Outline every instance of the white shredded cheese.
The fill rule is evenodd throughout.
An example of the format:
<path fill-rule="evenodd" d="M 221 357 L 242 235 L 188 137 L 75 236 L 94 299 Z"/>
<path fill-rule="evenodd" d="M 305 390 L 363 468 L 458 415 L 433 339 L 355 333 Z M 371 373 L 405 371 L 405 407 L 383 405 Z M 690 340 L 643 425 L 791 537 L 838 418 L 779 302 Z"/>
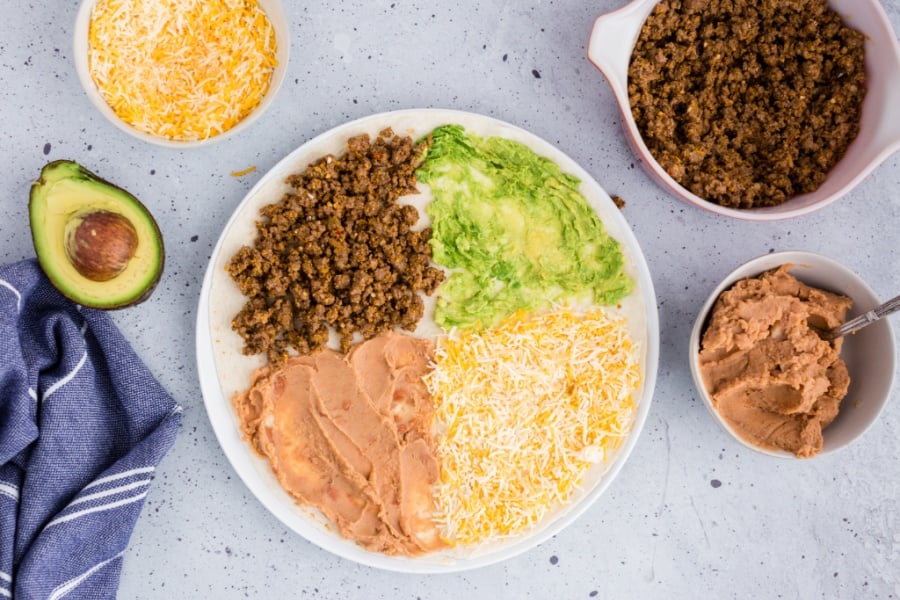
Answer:
<path fill-rule="evenodd" d="M 223 133 L 245 118 L 260 102 L 267 92 L 276 63 L 276 45 L 274 28 L 256 0 L 99 0 L 92 11 L 89 32 L 89 69 L 98 90 L 115 113 L 125 122 L 146 133 L 180 141 L 204 139 Z"/>
<path fill-rule="evenodd" d="M 569 501 L 590 465 L 606 461 L 632 427 L 636 405 L 634 393 L 642 380 L 638 353 L 628 334 L 626 320 L 597 308 L 581 314 L 568 307 L 536 315 L 517 314 L 491 329 L 481 332 L 470 331 L 438 340 L 434 370 L 426 376 L 426 383 L 434 399 L 436 436 L 443 470 L 437 492 L 441 533 L 452 544 L 469 545 L 509 537 L 537 524 L 548 511 Z"/>

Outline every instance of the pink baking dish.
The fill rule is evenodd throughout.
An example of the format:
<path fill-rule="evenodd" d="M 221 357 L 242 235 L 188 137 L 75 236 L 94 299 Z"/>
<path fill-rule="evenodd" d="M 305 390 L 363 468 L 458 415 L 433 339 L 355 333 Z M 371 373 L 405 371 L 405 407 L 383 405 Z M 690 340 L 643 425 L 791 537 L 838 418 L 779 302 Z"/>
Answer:
<path fill-rule="evenodd" d="M 645 20 L 659 0 L 634 0 L 621 9 L 602 15 L 596 19 L 589 39 L 588 58 L 605 76 L 614 93 L 622 113 L 626 135 L 642 164 L 660 185 L 685 201 L 720 215 L 754 221 L 772 221 L 800 216 L 828 206 L 846 194 L 900 147 L 900 46 L 886 14 L 878 0 L 832 0 L 828 3 L 850 25 L 866 35 L 866 63 L 868 90 L 863 106 L 860 133 L 843 158 L 831 171 L 825 181 L 815 192 L 796 196 L 779 206 L 748 209 L 727 208 L 702 199 L 684 188 L 665 172 L 652 156 L 640 135 L 632 115 L 627 88 L 628 67 L 632 51 Z"/>

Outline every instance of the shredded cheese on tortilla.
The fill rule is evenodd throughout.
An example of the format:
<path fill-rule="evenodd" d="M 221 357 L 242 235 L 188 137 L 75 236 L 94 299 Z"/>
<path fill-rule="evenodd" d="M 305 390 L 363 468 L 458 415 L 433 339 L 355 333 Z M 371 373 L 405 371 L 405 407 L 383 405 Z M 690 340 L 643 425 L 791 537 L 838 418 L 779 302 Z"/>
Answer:
<path fill-rule="evenodd" d="M 586 470 L 596 463 L 605 463 L 632 426 L 636 405 L 634 394 L 641 381 L 638 353 L 628 333 L 625 319 L 600 308 L 581 314 L 568 307 L 537 315 L 517 314 L 492 329 L 449 336 L 439 341 L 433 370 L 425 379 L 436 405 L 435 423 L 443 473 L 437 490 L 441 533 L 449 543 L 469 545 L 508 537 L 537 524 L 547 512 L 568 502 L 578 487 Z"/>
<path fill-rule="evenodd" d="M 89 32 L 89 69 L 98 90 L 115 113 L 126 122 L 146 133 L 180 141 L 204 139 L 223 133 L 245 118 L 260 102 L 267 92 L 276 62 L 276 44 L 274 28 L 256 0 L 99 0 L 92 11 Z"/>

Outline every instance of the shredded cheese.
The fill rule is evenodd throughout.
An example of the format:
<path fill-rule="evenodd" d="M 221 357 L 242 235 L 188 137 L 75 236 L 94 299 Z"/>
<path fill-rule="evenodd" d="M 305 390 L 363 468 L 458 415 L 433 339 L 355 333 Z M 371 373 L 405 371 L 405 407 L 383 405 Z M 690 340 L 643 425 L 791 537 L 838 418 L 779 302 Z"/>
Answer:
<path fill-rule="evenodd" d="M 115 113 L 124 121 L 146 133 L 180 141 L 205 139 L 225 132 L 246 117 L 261 101 L 268 90 L 276 62 L 276 44 L 274 28 L 256 0 L 99 0 L 92 11 L 89 32 L 89 69 L 98 90 Z"/>
<path fill-rule="evenodd" d="M 598 308 L 582 313 L 566 307 L 541 314 L 517 314 L 490 330 L 465 332 L 438 340 L 434 369 L 424 379 L 435 401 L 435 425 L 443 472 L 437 488 L 439 514 L 437 518 L 443 537 L 452 544 L 468 545 L 509 537 L 537 524 L 547 512 L 569 501 L 590 465 L 606 462 L 632 427 L 636 405 L 634 394 L 642 378 L 636 348 L 628 334 L 625 319 Z"/>
<path fill-rule="evenodd" d="M 256 171 L 256 165 L 244 169 L 236 171 L 232 171 L 231 174 L 234 177 L 240 177 L 252 173 Z"/>

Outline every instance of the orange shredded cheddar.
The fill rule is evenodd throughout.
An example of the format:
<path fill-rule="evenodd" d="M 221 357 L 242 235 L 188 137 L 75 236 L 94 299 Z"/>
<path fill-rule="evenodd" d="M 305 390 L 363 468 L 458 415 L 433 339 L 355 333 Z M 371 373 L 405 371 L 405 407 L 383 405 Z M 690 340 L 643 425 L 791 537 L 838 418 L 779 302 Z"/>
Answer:
<path fill-rule="evenodd" d="M 234 177 L 240 177 L 252 173 L 256 171 L 256 166 L 254 165 L 242 170 L 232 171 L 231 174 Z"/>
<path fill-rule="evenodd" d="M 274 28 L 256 0 L 99 0 L 92 11 L 89 32 L 89 69 L 98 90 L 115 113 L 124 121 L 141 131 L 172 140 L 187 141 L 204 139 L 218 135 L 230 129 L 252 112 L 268 91 L 276 62 L 276 44 Z"/>
<path fill-rule="evenodd" d="M 509 537 L 538 524 L 549 511 L 570 501 L 588 468 L 595 464 L 607 465 L 612 453 L 631 430 L 636 409 L 635 392 L 642 381 L 638 352 L 627 331 L 626 319 L 596 308 L 582 314 L 566 307 L 538 315 L 518 314 L 483 332 L 471 330 L 441 339 L 436 350 L 435 369 L 424 378 L 435 401 L 436 438 L 443 468 L 437 490 L 441 535 L 451 544 L 470 545 Z"/>

